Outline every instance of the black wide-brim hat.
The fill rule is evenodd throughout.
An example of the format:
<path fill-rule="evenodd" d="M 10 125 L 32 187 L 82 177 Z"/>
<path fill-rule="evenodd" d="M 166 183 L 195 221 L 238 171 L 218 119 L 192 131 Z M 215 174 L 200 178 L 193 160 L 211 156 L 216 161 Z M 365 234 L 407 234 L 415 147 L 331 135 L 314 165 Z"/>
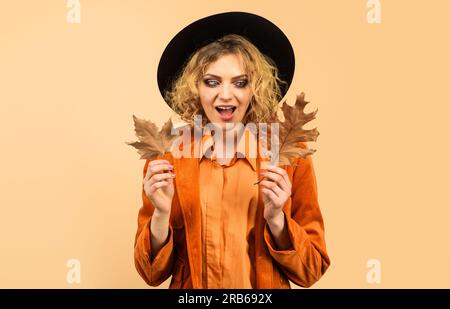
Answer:
<path fill-rule="evenodd" d="M 165 92 L 170 89 L 173 81 L 179 74 L 184 67 L 191 55 L 200 48 L 228 34 L 237 34 L 245 37 L 257 47 L 260 51 L 271 59 L 277 67 L 279 78 L 287 84 L 280 84 L 281 93 L 283 98 L 286 93 L 292 81 L 295 67 L 295 60 L 293 48 L 285 34 L 274 24 L 270 21 L 260 16 L 254 14 L 243 12 L 228 12 L 209 16 L 196 21 L 190 24 L 183 29 L 169 42 L 162 55 L 158 66 L 157 77 L 159 89 L 164 99 Z"/>

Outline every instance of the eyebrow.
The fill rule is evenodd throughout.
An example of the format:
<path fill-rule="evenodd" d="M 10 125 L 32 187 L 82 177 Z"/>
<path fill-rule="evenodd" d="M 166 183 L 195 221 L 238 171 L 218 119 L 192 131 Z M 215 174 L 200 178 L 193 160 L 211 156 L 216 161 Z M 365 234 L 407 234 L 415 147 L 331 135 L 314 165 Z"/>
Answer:
<path fill-rule="evenodd" d="M 207 73 L 207 75 L 206 73 L 203 77 L 209 76 L 214 78 L 221 79 L 221 77 L 216 75 Z M 238 79 L 244 77 L 248 77 L 247 74 L 241 74 L 243 75 L 236 76 L 231 79 L 233 80 Z"/>

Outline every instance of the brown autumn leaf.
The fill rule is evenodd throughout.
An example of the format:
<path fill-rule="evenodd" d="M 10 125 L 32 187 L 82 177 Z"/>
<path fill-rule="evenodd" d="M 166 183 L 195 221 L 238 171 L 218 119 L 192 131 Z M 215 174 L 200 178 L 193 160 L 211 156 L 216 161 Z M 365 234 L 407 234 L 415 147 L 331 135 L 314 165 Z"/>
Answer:
<path fill-rule="evenodd" d="M 127 142 L 127 144 L 136 148 L 141 156 L 140 159 L 150 159 L 155 156 L 162 156 L 167 152 L 171 151 L 172 144 L 174 140 L 179 136 L 177 135 L 172 135 L 171 130 L 173 125 L 171 119 L 168 120 L 159 131 L 157 126 L 153 122 L 146 120 L 140 119 L 133 115 L 134 122 L 136 135 L 139 139 L 139 141 L 130 143 Z"/>
<path fill-rule="evenodd" d="M 315 141 L 319 135 L 319 133 L 316 128 L 309 130 L 304 130 L 303 126 L 310 121 L 314 119 L 317 112 L 317 109 L 313 112 L 305 114 L 304 109 L 308 102 L 304 100 L 305 95 L 303 92 L 297 96 L 294 106 L 290 106 L 284 102 L 282 109 L 284 115 L 285 121 L 280 123 L 278 140 L 279 150 L 278 154 L 272 154 L 271 162 L 274 162 L 286 165 L 292 165 L 295 158 L 304 158 L 308 155 L 312 154 L 317 150 L 313 149 L 301 148 L 298 144 L 301 142 Z M 271 138 L 277 138 L 276 135 Z"/>

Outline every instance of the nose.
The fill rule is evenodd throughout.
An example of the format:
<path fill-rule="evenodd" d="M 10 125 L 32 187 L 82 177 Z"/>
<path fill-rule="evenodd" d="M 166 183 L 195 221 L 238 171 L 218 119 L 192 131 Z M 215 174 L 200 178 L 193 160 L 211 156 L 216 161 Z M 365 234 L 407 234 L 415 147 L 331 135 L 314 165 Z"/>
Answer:
<path fill-rule="evenodd" d="M 219 100 L 220 99 L 224 101 L 228 101 L 232 99 L 232 91 L 230 85 L 224 83 L 220 90 L 219 96 Z"/>

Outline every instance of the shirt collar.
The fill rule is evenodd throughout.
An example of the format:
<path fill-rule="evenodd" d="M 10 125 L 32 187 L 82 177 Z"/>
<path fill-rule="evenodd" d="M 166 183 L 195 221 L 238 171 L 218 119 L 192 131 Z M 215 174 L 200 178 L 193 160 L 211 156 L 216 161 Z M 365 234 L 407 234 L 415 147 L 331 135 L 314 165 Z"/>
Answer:
<path fill-rule="evenodd" d="M 237 159 L 244 158 L 248 161 L 254 171 L 256 171 L 257 167 L 257 137 L 255 133 L 251 130 L 245 126 L 244 132 L 238 135 L 238 141 L 235 156 L 237 156 Z M 211 159 L 215 159 L 215 154 L 212 150 L 212 146 L 214 145 L 214 139 L 209 130 L 205 130 L 202 137 L 201 144 L 201 156 L 200 160 L 206 157 L 207 152 L 211 153 L 208 155 Z"/>

